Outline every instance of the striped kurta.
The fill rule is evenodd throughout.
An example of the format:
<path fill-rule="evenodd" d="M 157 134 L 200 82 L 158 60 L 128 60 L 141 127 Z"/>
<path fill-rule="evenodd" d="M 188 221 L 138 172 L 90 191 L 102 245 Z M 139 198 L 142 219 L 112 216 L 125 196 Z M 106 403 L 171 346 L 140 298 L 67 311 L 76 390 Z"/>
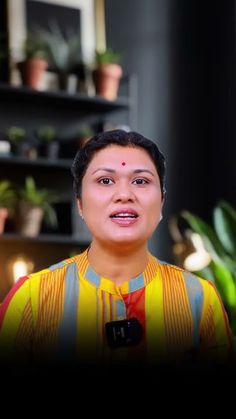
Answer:
<path fill-rule="evenodd" d="M 225 357 L 231 345 L 231 334 L 225 312 L 220 299 L 214 287 L 211 283 L 177 267 L 159 261 L 149 253 L 149 261 L 143 273 L 135 278 L 128 278 L 120 287 L 107 278 L 100 277 L 88 263 L 87 250 L 81 254 L 26 277 L 20 279 L 8 294 L 0 308 L 0 346 L 1 356 L 31 358 L 36 359 L 45 357 L 50 360 L 75 360 L 81 363 L 109 363 L 134 362 L 157 364 L 162 362 L 183 359 L 192 355 Z M 144 333 L 141 342 L 136 345 L 113 349 L 108 346 L 105 331 L 105 324 L 111 321 L 133 318 L 137 318 L 142 325 Z"/>

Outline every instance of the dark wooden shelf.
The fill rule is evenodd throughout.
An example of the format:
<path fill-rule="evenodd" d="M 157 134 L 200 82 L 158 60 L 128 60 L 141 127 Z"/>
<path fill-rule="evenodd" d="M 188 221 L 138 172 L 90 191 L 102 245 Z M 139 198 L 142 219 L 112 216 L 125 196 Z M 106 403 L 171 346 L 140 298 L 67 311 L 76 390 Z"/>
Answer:
<path fill-rule="evenodd" d="M 22 86 L 18 87 L 0 83 L 0 102 L 15 100 L 14 102 L 37 104 L 59 106 L 69 106 L 75 108 L 82 109 L 87 112 L 94 112 L 97 114 L 101 114 L 121 110 L 127 110 L 130 106 L 130 100 L 126 97 L 121 97 L 114 101 L 109 101 L 99 96 L 88 96 L 84 94 L 71 94 L 61 91 L 41 91 Z"/>
<path fill-rule="evenodd" d="M 0 163 L 2 164 L 13 165 L 32 166 L 45 167 L 49 167 L 63 169 L 70 169 L 70 168 L 72 164 L 72 159 L 59 159 L 53 160 L 45 158 L 30 159 L 28 158 L 14 156 L 1 156 L 0 154 Z"/>
<path fill-rule="evenodd" d="M 25 236 L 15 233 L 5 233 L 2 235 L 0 235 L 0 242 L 11 242 L 15 241 L 19 242 L 24 241 L 38 243 L 47 243 L 59 245 L 61 244 L 64 245 L 71 245 L 84 246 L 89 245 L 89 241 L 85 240 L 80 240 L 69 235 L 49 234 L 42 234 L 36 237 L 29 237 Z"/>

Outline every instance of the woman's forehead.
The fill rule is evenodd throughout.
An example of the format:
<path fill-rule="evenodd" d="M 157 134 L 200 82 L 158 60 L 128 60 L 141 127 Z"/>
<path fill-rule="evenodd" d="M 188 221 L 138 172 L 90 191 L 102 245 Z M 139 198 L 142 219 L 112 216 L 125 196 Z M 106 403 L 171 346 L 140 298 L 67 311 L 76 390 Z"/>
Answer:
<path fill-rule="evenodd" d="M 150 156 L 146 150 L 141 147 L 133 146 L 121 146 L 112 144 L 108 146 L 103 149 L 96 151 L 91 160 L 89 166 L 95 166 L 101 163 L 111 164 L 116 166 L 125 168 L 129 165 L 133 165 L 142 163 L 143 164 L 148 165 L 152 167 L 155 166 Z"/>

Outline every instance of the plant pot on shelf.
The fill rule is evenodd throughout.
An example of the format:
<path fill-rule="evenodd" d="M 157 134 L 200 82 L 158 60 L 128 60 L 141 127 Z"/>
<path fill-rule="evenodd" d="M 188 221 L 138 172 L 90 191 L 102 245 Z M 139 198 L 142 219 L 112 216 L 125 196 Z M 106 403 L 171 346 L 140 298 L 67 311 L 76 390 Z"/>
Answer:
<path fill-rule="evenodd" d="M 18 63 L 18 68 L 20 72 L 22 80 L 23 85 L 36 89 L 38 89 L 40 86 L 43 74 L 47 68 L 48 64 L 46 60 L 41 58 L 31 58 L 24 61 Z"/>
<path fill-rule="evenodd" d="M 28 204 L 28 203 L 21 202 L 19 206 L 19 211 L 16 218 L 16 228 L 17 232 L 25 236 L 30 237 L 35 237 L 39 235 L 41 229 L 43 217 L 44 213 L 42 208 Z"/>
<path fill-rule="evenodd" d="M 0 233 L 1 235 L 4 231 L 5 227 L 5 223 L 8 217 L 10 218 L 14 213 L 16 201 L 17 198 L 15 190 L 12 186 L 11 182 L 9 180 L 5 179 L 6 180 L 0 180 Z"/>
<path fill-rule="evenodd" d="M 55 127 L 53 126 L 47 125 L 49 126 L 42 126 L 36 130 L 35 134 L 39 143 L 39 148 L 40 156 L 50 159 L 54 160 L 58 158 L 59 150 L 59 143 L 57 140 Z"/>
<path fill-rule="evenodd" d="M 5 229 L 5 223 L 8 216 L 9 212 L 7 208 L 4 208 L 0 207 L 0 234 L 4 234 L 3 233 Z"/>
<path fill-rule="evenodd" d="M 42 144 L 41 143 L 40 150 L 40 156 L 47 158 L 51 160 L 55 160 L 58 158 L 59 152 L 59 143 L 56 141 L 51 142 Z"/>
<path fill-rule="evenodd" d="M 109 64 L 103 64 L 98 67 L 93 73 L 95 86 L 97 94 L 103 97 L 108 100 L 116 100 L 118 93 L 120 81 L 123 73 L 122 68 L 119 64 L 107 63 Z"/>
<path fill-rule="evenodd" d="M 30 176 L 25 178 L 25 183 L 24 187 L 19 189 L 18 194 L 19 198 L 18 203 L 18 210 L 16 214 L 15 220 L 15 224 L 17 232 L 26 236 L 33 237 L 37 236 L 40 232 L 43 219 L 49 224 L 53 227 L 57 227 L 57 215 L 52 205 L 54 203 L 58 201 L 58 199 L 53 192 L 47 189 L 43 188 L 38 188 L 35 183 L 34 179 Z"/>

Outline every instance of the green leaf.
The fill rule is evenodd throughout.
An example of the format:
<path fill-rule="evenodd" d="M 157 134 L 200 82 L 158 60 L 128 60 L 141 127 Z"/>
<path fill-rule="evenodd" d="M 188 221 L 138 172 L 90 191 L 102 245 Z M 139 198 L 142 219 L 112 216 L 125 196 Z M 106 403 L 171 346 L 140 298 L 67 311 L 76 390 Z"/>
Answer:
<path fill-rule="evenodd" d="M 230 255 L 236 258 L 236 213 L 234 209 L 230 205 L 223 201 L 221 201 L 215 209 L 213 213 L 214 227 L 218 237 L 224 248 Z"/>
<path fill-rule="evenodd" d="M 46 223 L 52 227 L 55 228 L 58 226 L 58 221 L 56 212 L 53 207 L 49 204 L 45 202 L 43 206 L 44 212 L 44 218 Z"/>
<path fill-rule="evenodd" d="M 2 180 L 1 182 L 0 180 L 0 207 L 6 208 L 10 211 L 10 215 L 13 215 L 15 207 L 16 201 L 16 193 L 12 186 L 10 181 L 6 180 Z"/>
<path fill-rule="evenodd" d="M 234 309 L 236 308 L 236 282 L 235 282 L 233 277 L 229 271 L 222 265 L 218 263 L 213 262 L 212 264 L 212 268 L 214 273 L 215 278 L 215 282 L 223 301 L 225 305 Z"/>

